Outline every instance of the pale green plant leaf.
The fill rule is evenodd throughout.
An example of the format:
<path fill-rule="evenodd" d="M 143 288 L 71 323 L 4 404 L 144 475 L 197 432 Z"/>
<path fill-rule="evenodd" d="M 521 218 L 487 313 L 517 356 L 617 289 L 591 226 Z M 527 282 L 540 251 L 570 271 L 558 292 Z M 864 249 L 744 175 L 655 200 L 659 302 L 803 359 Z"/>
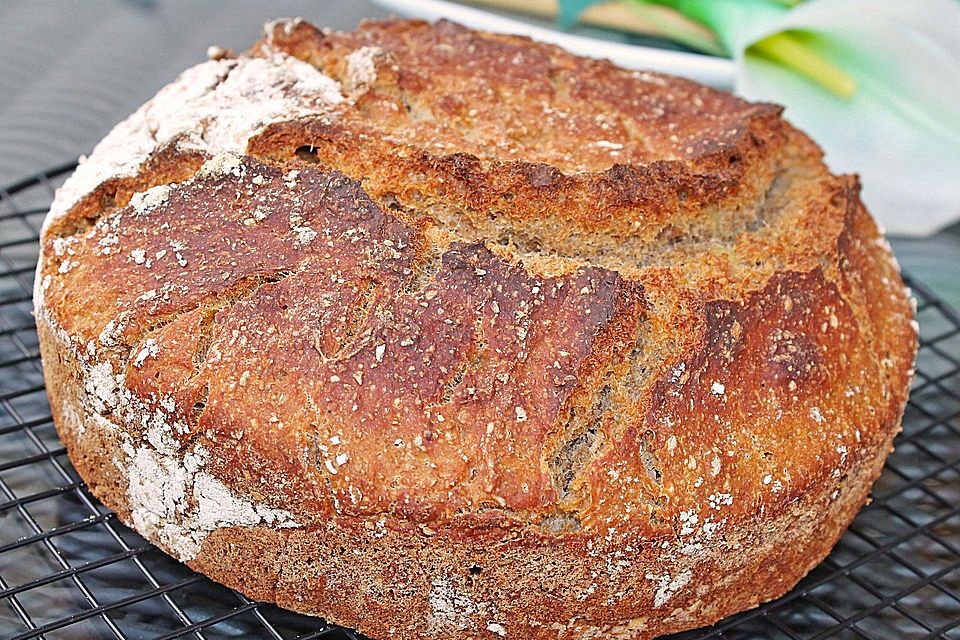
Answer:
<path fill-rule="evenodd" d="M 856 92 L 849 98 L 838 97 L 768 59 L 749 53 L 749 42 L 734 55 L 738 66 L 736 91 L 748 98 L 786 104 L 786 117 L 806 131 L 825 148 L 827 162 L 835 171 L 861 174 L 865 200 L 874 215 L 894 234 L 924 235 L 960 217 L 960 4 L 951 0 L 872 0 L 867 6 L 856 0 L 812 0 L 785 14 L 779 22 L 754 35 L 757 40 L 782 32 L 803 33 L 809 47 L 856 79 Z"/>
<path fill-rule="evenodd" d="M 776 24 L 789 9 L 784 4 L 775 0 L 646 0 L 652 3 L 668 6 L 676 9 L 689 17 L 702 23 L 714 31 L 729 54 L 733 54 L 757 39 L 757 36 Z"/>

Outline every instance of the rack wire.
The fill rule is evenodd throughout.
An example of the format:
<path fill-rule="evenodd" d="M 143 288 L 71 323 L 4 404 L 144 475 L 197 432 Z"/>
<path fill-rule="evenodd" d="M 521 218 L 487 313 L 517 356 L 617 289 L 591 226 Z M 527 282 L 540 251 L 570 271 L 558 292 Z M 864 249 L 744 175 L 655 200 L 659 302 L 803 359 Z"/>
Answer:
<path fill-rule="evenodd" d="M 122 524 L 90 494 L 71 465 L 53 427 L 43 383 L 31 301 L 39 229 L 56 188 L 76 165 L 72 162 L 0 190 L 0 637 L 16 640 L 70 638 L 131 640 L 135 638 L 212 640 L 222 638 L 363 640 L 357 633 L 249 599 L 195 573 L 171 559 Z M 881 640 L 905 638 L 960 640 L 960 316 L 917 282 L 910 283 L 918 300 L 921 344 L 914 387 L 896 448 L 874 488 L 872 503 L 864 508 L 828 558 L 785 597 L 703 629 L 673 636 L 671 640 L 772 638 L 784 640 L 842 638 Z"/>

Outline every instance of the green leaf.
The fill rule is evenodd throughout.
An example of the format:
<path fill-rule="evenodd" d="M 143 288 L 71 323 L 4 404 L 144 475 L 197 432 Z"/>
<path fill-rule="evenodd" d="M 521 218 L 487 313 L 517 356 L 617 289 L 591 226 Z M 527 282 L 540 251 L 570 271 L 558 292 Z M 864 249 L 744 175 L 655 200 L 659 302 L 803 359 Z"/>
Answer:
<path fill-rule="evenodd" d="M 798 34 L 769 32 L 789 11 L 789 7 L 798 3 L 792 0 L 649 0 L 677 9 L 689 17 L 702 22 L 715 32 L 729 55 L 739 54 L 746 51 L 763 56 L 780 64 L 805 77 L 809 81 L 836 95 L 849 98 L 856 91 L 857 83 L 842 67 L 819 55 L 807 39 Z"/>
<path fill-rule="evenodd" d="M 747 50 L 747 54 L 761 55 L 790 69 L 841 98 L 852 98 L 857 89 L 857 83 L 854 78 L 817 50 L 813 41 L 801 32 L 784 31 L 766 37 L 752 44 Z"/>
<path fill-rule="evenodd" d="M 714 39 L 705 37 L 701 31 L 693 28 L 685 23 L 674 21 L 665 20 L 662 14 L 662 8 L 650 6 L 654 4 L 645 0 L 622 0 L 634 12 L 643 17 L 644 20 L 658 29 L 658 34 L 678 43 L 700 52 L 717 56 L 727 56 L 727 51 Z"/>
<path fill-rule="evenodd" d="M 789 9 L 777 0 L 650 0 L 648 1 L 674 8 L 689 17 L 702 23 L 715 32 L 728 53 L 732 54 L 745 48 L 746 43 L 754 40 L 756 35 L 775 24 Z"/>

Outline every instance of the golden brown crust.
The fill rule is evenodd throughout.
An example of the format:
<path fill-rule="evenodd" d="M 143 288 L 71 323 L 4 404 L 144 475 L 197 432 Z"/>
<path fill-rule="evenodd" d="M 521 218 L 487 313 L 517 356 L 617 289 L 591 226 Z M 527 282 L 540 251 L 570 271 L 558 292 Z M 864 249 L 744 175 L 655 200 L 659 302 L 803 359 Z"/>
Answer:
<path fill-rule="evenodd" d="M 96 495 L 148 538 L 200 571 L 253 596 L 342 622 L 379 637 L 648 637 L 701 625 L 782 594 L 826 554 L 866 498 L 899 426 L 916 346 L 908 299 L 888 248 L 859 200 L 855 180 L 829 175 L 814 144 L 780 118 L 778 107 L 753 104 L 678 79 L 623 70 L 520 38 L 479 33 L 449 23 L 367 22 L 354 33 L 322 33 L 303 22 L 276 23 L 246 57 L 208 63 L 209 88 L 170 87 L 198 117 L 249 99 L 251 120 L 185 121 L 187 129 L 121 160 L 113 133 L 55 205 L 45 227 L 37 285 L 38 326 L 54 417 L 73 461 Z M 268 93 L 288 109 L 266 110 L 254 78 L 276 72 Z M 137 113 L 120 133 L 138 140 Z M 148 113 L 177 113 L 157 102 Z"/>

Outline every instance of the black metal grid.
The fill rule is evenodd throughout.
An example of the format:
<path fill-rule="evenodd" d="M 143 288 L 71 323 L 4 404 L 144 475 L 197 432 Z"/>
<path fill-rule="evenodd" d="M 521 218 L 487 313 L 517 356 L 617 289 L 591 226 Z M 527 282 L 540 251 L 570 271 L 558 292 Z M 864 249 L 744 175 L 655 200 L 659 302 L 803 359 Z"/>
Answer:
<path fill-rule="evenodd" d="M 75 165 L 69 164 L 0 190 L 0 637 L 22 640 L 29 638 L 180 638 L 359 639 L 356 634 L 311 618 L 252 601 L 193 572 L 162 553 L 126 527 L 92 497 L 71 466 L 53 428 L 42 380 L 31 298 L 39 228 L 57 186 Z M 673 640 L 772 638 L 782 639 L 861 638 L 878 640 L 912 638 L 960 640 L 960 316 L 917 283 L 912 283 L 918 302 L 921 341 L 916 380 L 897 446 L 873 492 L 873 502 L 863 510 L 829 557 L 784 598 L 725 620 L 712 628 L 676 635 Z"/>

